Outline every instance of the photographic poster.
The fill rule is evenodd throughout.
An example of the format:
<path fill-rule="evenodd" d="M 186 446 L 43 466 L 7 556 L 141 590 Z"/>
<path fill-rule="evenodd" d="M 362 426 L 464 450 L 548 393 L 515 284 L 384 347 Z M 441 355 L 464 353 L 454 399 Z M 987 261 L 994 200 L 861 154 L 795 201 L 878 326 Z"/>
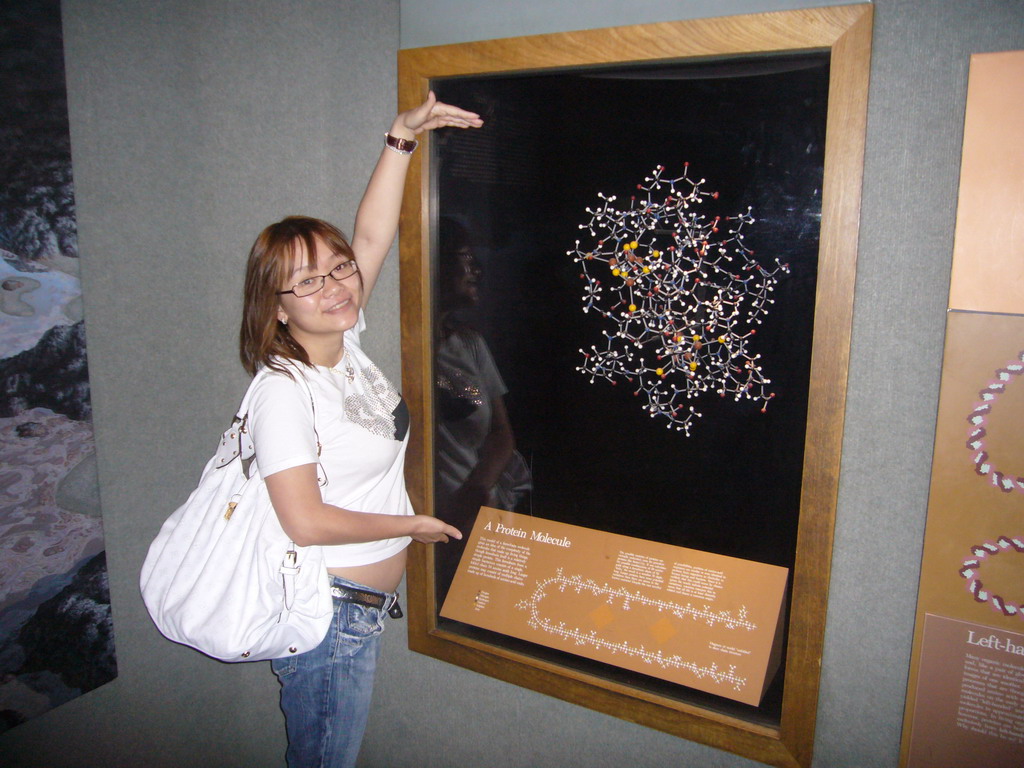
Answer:
<path fill-rule="evenodd" d="M 0 439 L 0 678 L 0 731 L 16 726 L 115 678 L 117 674 L 98 486 L 85 341 L 59 1 L 4 4 L 0 13 L 0 154 L 4 184 L 0 188 Z"/>

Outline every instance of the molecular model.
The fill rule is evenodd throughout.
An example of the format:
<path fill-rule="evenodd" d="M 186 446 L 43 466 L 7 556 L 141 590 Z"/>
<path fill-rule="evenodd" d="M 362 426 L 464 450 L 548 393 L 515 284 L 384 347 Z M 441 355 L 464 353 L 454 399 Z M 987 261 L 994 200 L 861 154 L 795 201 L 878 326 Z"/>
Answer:
<path fill-rule="evenodd" d="M 755 222 L 750 210 L 737 216 L 709 217 L 701 208 L 719 194 L 703 190 L 705 179 L 692 180 L 686 163 L 681 177 L 667 180 L 660 165 L 639 185 L 626 210 L 613 206 L 617 198 L 599 193 L 600 206 L 586 209 L 591 221 L 579 226 L 596 240 L 567 252 L 581 267 L 583 313 L 595 311 L 610 322 L 602 348 L 580 349 L 584 361 L 577 369 L 594 380 L 628 381 L 652 418 L 666 418 L 666 426 L 689 434 L 694 419 L 702 416 L 689 401 L 709 392 L 761 402 L 762 413 L 774 395 L 750 345 L 773 300 L 770 296 L 781 272 L 789 273 L 789 266 L 776 260 L 770 271 L 753 259 L 753 251 L 744 246 L 743 229 Z"/>

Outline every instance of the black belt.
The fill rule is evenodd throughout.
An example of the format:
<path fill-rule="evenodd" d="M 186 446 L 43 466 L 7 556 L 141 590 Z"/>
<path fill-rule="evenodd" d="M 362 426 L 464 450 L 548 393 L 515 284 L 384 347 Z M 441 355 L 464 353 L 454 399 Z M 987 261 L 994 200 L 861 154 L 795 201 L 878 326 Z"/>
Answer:
<path fill-rule="evenodd" d="M 399 604 L 398 593 L 390 595 L 374 591 L 357 589 L 335 584 L 331 586 L 332 595 L 340 599 L 344 602 L 349 602 L 380 610 L 385 610 L 392 619 L 402 618 L 403 613 Z"/>

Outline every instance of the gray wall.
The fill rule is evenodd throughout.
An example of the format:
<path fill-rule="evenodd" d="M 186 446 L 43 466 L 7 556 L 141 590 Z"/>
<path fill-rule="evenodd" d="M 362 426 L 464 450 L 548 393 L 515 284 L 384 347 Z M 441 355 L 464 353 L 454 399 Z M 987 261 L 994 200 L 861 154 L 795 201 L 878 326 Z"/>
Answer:
<path fill-rule="evenodd" d="M 412 48 L 518 36 L 628 25 L 847 4 L 844 0 L 590 0 L 580 3 L 557 0 L 402 0 L 401 5 L 401 48 Z"/>
<path fill-rule="evenodd" d="M 65 40 L 90 359 L 120 675 L 117 680 L 0 737 L 0 760 L 11 766 L 264 766 L 280 764 L 284 734 L 267 665 L 222 666 L 160 639 L 148 620 L 135 587 L 139 565 L 160 521 L 189 489 L 245 379 L 233 360 L 243 254 L 261 226 L 289 212 L 310 212 L 350 227 L 352 213 L 394 104 L 394 55 L 399 44 L 398 1 L 65 0 Z M 951 255 L 968 56 L 973 52 L 1024 48 L 1024 10 L 1019 0 L 878 0 L 876 10 L 862 228 L 846 431 L 815 758 L 820 768 L 896 765 L 917 585 Z M 502 683 L 408 652 L 402 630 L 390 633 L 362 763 L 368 767 L 636 765 L 753 766 L 752 762 Z M 401 5 L 403 47 L 544 32 L 810 5 L 770 0 L 604 2 L 404 0 Z M 373 353 L 390 376 L 398 376 L 397 280 L 392 264 L 371 307 Z"/>

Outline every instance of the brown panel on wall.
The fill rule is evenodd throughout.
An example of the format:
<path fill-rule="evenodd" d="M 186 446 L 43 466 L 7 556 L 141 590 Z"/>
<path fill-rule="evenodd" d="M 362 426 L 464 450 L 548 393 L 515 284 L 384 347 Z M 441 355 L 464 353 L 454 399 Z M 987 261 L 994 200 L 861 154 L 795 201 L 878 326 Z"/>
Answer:
<path fill-rule="evenodd" d="M 1024 649 L 1019 632 L 1024 614 L 1019 587 L 1024 583 L 1024 445 L 1019 434 L 1024 415 L 1024 141 L 1024 51 L 971 56 L 959 201 L 938 418 L 900 766 L 936 768 L 972 764 L 996 767 L 1021 765 L 1024 743 L 1020 705 L 1024 698 Z"/>
<path fill-rule="evenodd" d="M 958 209 L 950 294 L 950 307 L 956 309 L 1024 314 L 1024 51 L 972 55 L 967 101 Z"/>
<path fill-rule="evenodd" d="M 1024 583 L 1024 532 L 1020 529 L 1024 504 L 1024 452 L 1019 429 L 1024 417 L 1024 316 L 953 311 L 949 315 L 919 596 L 904 735 L 904 765 L 936 768 L 968 764 L 992 766 L 1020 765 L 1021 739 L 1018 726 L 1002 720 L 1000 702 L 1024 699 L 1024 648 L 1019 641 L 1024 614 L 1019 587 Z M 931 670 L 943 667 L 952 676 L 946 685 L 966 700 L 976 682 L 968 666 L 983 647 L 994 651 L 999 660 L 999 694 L 982 689 L 969 705 L 940 709 L 931 700 L 937 682 Z M 966 627 L 952 644 L 929 642 L 924 626 L 940 627 L 948 618 Z M 1007 763 L 1001 756 L 1015 751 L 1019 760 Z M 944 746 L 951 733 L 961 737 Z"/>

